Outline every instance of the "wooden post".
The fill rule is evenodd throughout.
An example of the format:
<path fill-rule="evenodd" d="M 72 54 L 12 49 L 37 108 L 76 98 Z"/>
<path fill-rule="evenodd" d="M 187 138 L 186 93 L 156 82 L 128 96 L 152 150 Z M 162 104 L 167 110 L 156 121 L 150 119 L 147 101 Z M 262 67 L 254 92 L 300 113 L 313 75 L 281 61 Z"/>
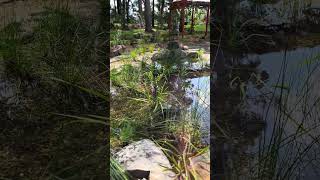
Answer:
<path fill-rule="evenodd" d="M 191 24 L 191 35 L 194 31 L 194 8 L 192 5 L 192 11 Z"/>
<path fill-rule="evenodd" d="M 208 25 L 209 19 L 210 15 L 209 17 L 210 10 L 210 6 L 208 6 L 206 20 L 206 25 L 205 38 L 207 36 L 208 30 Z"/>
<path fill-rule="evenodd" d="M 169 11 L 168 23 L 169 33 L 172 33 L 172 4 L 170 4 Z"/>
<path fill-rule="evenodd" d="M 183 6 L 181 10 L 181 23 L 180 21 L 181 25 L 181 33 L 183 39 L 184 34 L 184 30 L 185 16 L 185 7 Z"/>
<path fill-rule="evenodd" d="M 187 4 L 187 0 L 182 0 L 182 5 L 180 13 L 181 11 L 181 21 L 180 22 L 181 26 L 181 30 L 182 38 L 184 37 L 184 31 L 185 17 L 185 8 Z"/>
<path fill-rule="evenodd" d="M 154 20 L 154 16 L 155 12 L 154 8 L 155 4 L 154 0 L 152 2 L 152 7 L 153 5 L 152 10 L 152 27 L 154 28 L 155 27 Z"/>

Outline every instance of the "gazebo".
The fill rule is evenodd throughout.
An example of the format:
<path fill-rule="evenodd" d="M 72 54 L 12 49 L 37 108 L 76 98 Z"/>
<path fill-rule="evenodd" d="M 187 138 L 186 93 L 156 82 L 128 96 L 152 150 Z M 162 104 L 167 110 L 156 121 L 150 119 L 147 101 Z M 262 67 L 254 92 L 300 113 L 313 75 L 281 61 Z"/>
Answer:
<path fill-rule="evenodd" d="M 207 8 L 206 23 L 205 37 L 207 36 L 208 30 L 208 25 L 210 14 L 210 0 L 173 0 L 173 2 L 171 3 L 169 8 L 170 12 L 169 20 L 168 24 L 169 28 L 169 30 L 171 33 L 173 28 L 172 23 L 172 15 L 174 10 L 180 10 L 181 16 L 181 22 L 180 20 L 181 28 L 181 33 L 183 38 L 184 33 L 185 17 L 185 8 L 190 7 L 192 8 L 191 27 L 191 31 L 193 31 L 194 27 L 194 11 L 195 7 L 202 8 Z"/>

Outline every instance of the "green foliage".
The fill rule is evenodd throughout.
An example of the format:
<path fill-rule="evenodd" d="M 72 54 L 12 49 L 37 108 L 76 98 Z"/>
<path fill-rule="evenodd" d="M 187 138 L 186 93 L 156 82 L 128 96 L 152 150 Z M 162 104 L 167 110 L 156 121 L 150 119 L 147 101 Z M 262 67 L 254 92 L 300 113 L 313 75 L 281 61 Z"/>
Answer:
<path fill-rule="evenodd" d="M 76 87 L 80 85 L 91 88 L 83 91 L 102 88 L 106 80 L 97 74 L 98 58 L 96 50 L 101 42 L 100 29 L 81 18 L 70 14 L 67 9 L 62 8 L 54 9 L 49 8 L 33 17 L 30 31 L 25 32 L 22 25 L 16 22 L 12 23 L 0 30 L 0 60 L 1 66 L 11 82 L 16 84 L 19 92 L 14 99 L 19 99 L 18 106 L 8 105 L 13 116 L 1 113 L 3 123 L 8 124 L 7 131 L 1 133 L 1 137 L 7 137 L 7 141 L 16 143 L 18 151 L 25 152 L 21 149 L 27 141 L 28 148 L 37 149 L 29 153 L 22 153 L 18 156 L 9 147 L 7 152 L 14 155 L 6 156 L 8 163 L 1 168 L 1 172 L 9 168 L 9 173 L 13 179 L 21 178 L 18 173 L 24 172 L 24 179 L 44 179 L 48 174 L 50 179 L 75 178 L 73 179 L 107 178 L 105 174 L 106 166 L 104 157 L 105 153 L 94 149 L 102 144 L 101 131 L 104 127 L 98 128 L 91 124 L 99 122 L 105 126 L 104 120 L 92 116 L 80 118 L 68 116 L 62 117 L 53 115 L 52 112 L 64 113 L 91 113 L 102 114 L 105 110 L 105 102 L 101 103 L 95 96 L 105 97 L 106 91 L 102 94 L 86 95 Z M 74 84 L 74 86 L 58 83 L 55 78 Z M 77 118 L 64 126 L 62 119 Z M 74 122 L 87 122 L 80 125 Z M 10 169 L 13 166 L 18 167 L 14 170 Z M 26 166 L 19 166 L 19 164 L 26 164 Z M 28 159 L 33 159 L 32 164 Z M 8 144 L 3 147 L 11 146 Z"/>
<path fill-rule="evenodd" d="M 194 27 L 194 32 L 202 33 L 205 32 L 206 28 L 206 25 L 204 24 L 195 24 Z M 187 24 L 189 25 L 185 25 L 187 26 L 185 27 L 187 31 L 191 31 L 191 24 Z M 208 32 L 210 32 L 210 26 L 208 23 Z"/>
<path fill-rule="evenodd" d="M 111 117 L 113 117 L 112 129 L 120 132 L 114 134 L 113 140 L 114 144 L 121 144 L 134 139 L 137 134 L 145 134 L 146 129 L 151 128 L 153 124 L 157 122 L 152 120 L 162 108 L 166 102 L 168 95 L 167 89 L 165 85 L 167 73 L 158 69 L 151 65 L 148 65 L 142 62 L 137 68 L 129 64 L 124 65 L 120 70 L 111 70 L 111 79 L 112 87 L 116 88 L 116 89 L 119 94 L 113 98 L 112 104 Z"/>
<path fill-rule="evenodd" d="M 41 78 L 54 77 L 65 80 L 72 83 L 78 83 L 83 81 L 87 76 L 89 65 L 95 61 L 94 56 L 94 43 L 96 38 L 95 29 L 87 29 L 88 26 L 83 23 L 77 18 L 73 16 L 65 9 L 47 9 L 39 18 L 35 19 L 36 24 L 33 30 L 31 41 L 25 43 L 21 34 L 22 31 L 20 23 L 13 23 L 9 25 L 1 31 L 1 41 L 0 50 L 2 58 L 5 63 L 5 68 L 8 74 L 21 78 L 26 77 L 32 77 L 36 76 Z"/>
<path fill-rule="evenodd" d="M 197 52 L 198 57 L 202 57 L 205 51 L 205 50 L 201 48 L 202 49 L 198 49 Z"/>
<path fill-rule="evenodd" d="M 133 140 L 136 135 L 136 130 L 133 123 L 131 121 L 123 120 L 125 121 L 121 121 L 120 129 L 119 138 L 121 141 L 121 142 L 125 143 L 129 143 Z"/>
<path fill-rule="evenodd" d="M 249 0 L 252 1 L 253 3 L 260 4 L 269 4 L 277 2 L 276 0 Z"/>
<path fill-rule="evenodd" d="M 167 95 L 165 84 L 167 72 L 165 71 L 159 71 L 154 65 L 150 66 L 147 65 L 142 61 L 139 67 L 135 67 L 129 64 L 124 65 L 119 71 L 115 70 L 111 71 L 111 76 L 110 74 L 112 84 L 116 87 L 120 87 L 124 90 L 131 94 L 129 96 L 129 101 L 135 101 L 140 103 L 144 103 L 144 106 L 154 106 L 155 110 L 165 102 L 165 98 Z M 156 94 L 154 94 L 153 89 L 156 88 Z"/>
<path fill-rule="evenodd" d="M 146 46 L 143 46 L 139 48 L 140 53 L 143 55 L 147 52 L 147 50 Z"/>
<path fill-rule="evenodd" d="M 120 86 L 126 88 L 126 87 L 131 88 L 133 88 L 138 85 L 140 75 L 140 71 L 136 68 L 133 66 L 129 64 L 126 64 L 122 66 L 121 70 L 119 70 L 119 71 L 115 69 L 111 70 L 110 75 L 110 79 L 113 85 L 116 86 Z"/>
<path fill-rule="evenodd" d="M 153 43 L 158 42 L 166 42 L 167 39 L 168 41 L 168 32 L 164 31 L 157 30 L 152 34 L 143 32 L 145 31 L 141 29 L 134 29 L 132 30 L 125 31 L 121 30 L 117 30 L 111 31 L 110 35 L 111 39 L 110 44 L 111 46 L 120 45 L 134 45 L 138 44 L 140 45 Z"/>
<path fill-rule="evenodd" d="M 167 50 L 169 49 L 163 49 L 152 58 L 154 58 L 153 60 L 162 65 L 164 69 L 169 70 L 175 69 L 179 71 L 182 71 L 185 66 L 184 67 L 184 63 L 188 60 L 186 53 L 182 51 L 179 49 Z"/>
<path fill-rule="evenodd" d="M 110 176 L 111 180 L 129 180 L 129 176 L 128 175 L 123 168 L 113 157 L 110 157 Z"/>
<path fill-rule="evenodd" d="M 72 83 L 77 83 L 83 81 L 82 77 L 86 77 L 85 73 L 89 70 L 85 67 L 94 61 L 93 57 L 93 53 L 95 37 L 95 29 L 90 29 L 77 18 L 71 15 L 68 11 L 47 9 L 49 10 L 37 20 L 38 23 L 34 30 L 35 32 L 35 47 L 36 47 L 40 57 L 48 67 L 54 77 L 60 78 Z"/>
<path fill-rule="evenodd" d="M 24 45 L 24 40 L 23 42 L 21 33 L 23 31 L 20 23 L 14 22 L 4 27 L 0 32 L 0 56 L 5 66 L 5 70 L 9 76 L 24 78 L 28 78 L 33 76 L 34 72 L 33 68 L 35 61 L 30 55 L 26 55 L 31 48 Z"/>
<path fill-rule="evenodd" d="M 1 37 L 0 46 L 1 50 L 0 52 L 3 59 L 17 59 L 19 55 L 17 54 L 20 47 L 21 45 L 22 47 L 21 37 L 20 32 L 21 34 L 21 24 L 16 22 L 14 22 L 8 25 L 0 31 L 0 39 Z"/>
<path fill-rule="evenodd" d="M 154 32 L 152 34 L 148 34 L 148 33 L 143 36 L 144 38 L 144 42 L 147 43 L 166 43 L 169 39 L 169 34 L 167 30 L 164 30 L 154 29 Z"/>
<path fill-rule="evenodd" d="M 111 33 L 111 39 L 110 43 L 111 41 L 111 46 L 119 45 L 124 44 L 124 40 L 122 38 L 122 31 L 115 31 Z"/>
<path fill-rule="evenodd" d="M 134 60 L 135 61 L 138 56 L 138 53 L 136 49 L 132 51 L 131 50 L 130 55 L 133 61 Z"/>
<path fill-rule="evenodd" d="M 154 44 L 150 44 L 152 45 L 149 45 L 149 52 L 152 53 L 153 53 L 155 49 L 155 45 Z"/>
<path fill-rule="evenodd" d="M 177 176 L 177 179 L 199 179 L 199 175 L 195 172 L 191 165 L 190 161 L 190 157 L 191 158 L 196 155 L 200 155 L 207 152 L 209 149 L 208 147 L 202 148 L 198 148 L 190 142 L 189 137 L 191 136 L 186 136 L 184 137 L 180 137 L 180 141 L 178 143 L 174 141 L 166 140 L 160 140 L 156 142 L 162 149 L 165 154 L 168 158 L 172 166 L 170 170 L 174 172 Z"/>

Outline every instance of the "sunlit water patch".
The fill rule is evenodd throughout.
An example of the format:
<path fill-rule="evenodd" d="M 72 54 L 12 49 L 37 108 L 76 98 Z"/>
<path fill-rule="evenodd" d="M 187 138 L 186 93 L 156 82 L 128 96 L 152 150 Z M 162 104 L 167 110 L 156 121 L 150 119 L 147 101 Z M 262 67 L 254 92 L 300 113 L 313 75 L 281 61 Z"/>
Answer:
<path fill-rule="evenodd" d="M 191 86 L 187 91 L 188 96 L 189 96 L 193 99 L 192 103 L 189 108 L 196 111 L 199 118 L 201 127 L 203 142 L 207 144 L 211 143 L 210 142 L 210 77 L 208 76 L 202 76 L 204 77 L 200 77 L 189 79 Z"/>
<path fill-rule="evenodd" d="M 319 103 L 317 103 L 320 96 L 319 90 L 320 86 L 319 80 L 320 70 L 319 72 L 320 62 L 320 46 L 312 48 L 299 48 L 294 50 L 268 53 L 260 55 L 256 54 L 250 54 L 243 59 L 258 59 L 261 63 L 258 68 L 264 70 L 270 75 L 263 88 L 259 89 L 252 85 L 248 85 L 246 104 L 248 109 L 253 112 L 259 114 L 265 123 L 265 128 L 256 139 L 254 144 L 248 146 L 244 152 L 251 154 L 256 154 L 260 151 L 262 147 L 267 147 L 270 142 L 274 141 L 274 138 L 279 137 L 277 133 L 282 132 L 281 138 L 284 144 L 278 153 L 280 159 L 278 163 L 283 163 L 289 166 L 296 158 L 300 163 L 293 165 L 299 173 L 291 175 L 305 179 L 316 180 L 320 171 L 316 168 L 319 164 L 319 158 L 315 155 L 320 154 L 318 142 L 314 140 L 319 138 Z M 262 103 L 256 103 L 259 98 L 265 98 L 266 102 Z M 281 98 L 282 107 L 278 106 Z M 307 151 L 302 151 L 308 147 Z"/>

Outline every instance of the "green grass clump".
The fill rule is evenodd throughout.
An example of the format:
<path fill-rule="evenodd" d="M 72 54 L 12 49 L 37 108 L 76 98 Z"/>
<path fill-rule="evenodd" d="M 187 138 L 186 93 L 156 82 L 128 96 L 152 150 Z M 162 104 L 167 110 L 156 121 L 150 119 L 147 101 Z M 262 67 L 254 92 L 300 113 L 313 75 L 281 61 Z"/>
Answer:
<path fill-rule="evenodd" d="M 190 166 L 190 158 L 204 152 L 207 147 L 202 142 L 202 133 L 200 129 L 200 113 L 195 107 L 190 110 L 181 113 L 181 115 L 169 113 L 168 104 L 173 103 L 179 104 L 179 100 L 176 102 L 169 102 L 169 96 L 173 96 L 168 89 L 168 77 L 173 73 L 183 77 L 184 71 L 182 70 L 178 72 L 164 66 L 155 66 L 155 64 L 148 65 L 142 61 L 139 66 L 134 66 L 130 64 L 125 64 L 119 69 L 111 71 L 111 85 L 115 88 L 117 93 L 113 97 L 111 103 L 111 148 L 116 149 L 120 148 L 132 142 L 143 138 L 154 139 L 163 149 L 173 166 L 172 170 L 181 178 L 194 178 L 198 176 Z M 146 46 L 146 51 L 151 46 Z"/>
<path fill-rule="evenodd" d="M 64 11 L 49 9 L 46 13 L 37 20 L 38 23 L 34 30 L 35 34 L 35 43 L 41 59 L 49 68 L 55 77 L 66 80 L 72 83 L 82 82 L 82 77 L 86 77 L 85 73 L 90 70 L 86 67 L 93 63 L 94 51 L 95 29 L 89 29 L 88 26 L 82 23 L 79 18 L 73 16 L 69 13 Z"/>
<path fill-rule="evenodd" d="M 22 38 L 22 34 L 23 30 L 20 23 L 16 22 L 12 22 L 0 31 L 0 55 L 2 63 L 4 66 L 6 74 L 12 77 L 29 78 L 33 77 L 35 73 L 34 68 L 36 62 L 31 55 L 24 55 L 30 52 L 31 47 L 24 44 L 25 43 Z"/>
<path fill-rule="evenodd" d="M 70 14 L 67 10 L 57 9 L 47 9 L 42 15 L 35 20 L 36 24 L 30 37 L 27 42 L 22 35 L 23 29 L 19 23 L 14 23 L 10 24 L 1 31 L 1 41 L 0 50 L 7 74 L 20 78 L 29 77 L 36 77 L 41 78 L 56 77 L 72 83 L 78 83 L 83 81 L 87 77 L 90 70 L 90 66 L 97 60 L 94 57 L 94 44 L 96 39 L 96 35 L 95 29 L 91 29 L 78 18 Z"/>
<path fill-rule="evenodd" d="M 157 43 L 161 42 L 165 42 L 167 41 L 169 36 L 168 32 L 160 30 L 155 30 L 154 33 L 150 34 L 151 33 L 145 33 L 143 29 L 134 29 L 130 30 L 117 30 L 111 31 L 110 35 L 111 41 L 110 39 L 110 44 L 111 46 L 122 45 L 133 45 L 140 44 L 138 45 L 144 44 Z"/>
<path fill-rule="evenodd" d="M 89 22 L 82 18 L 72 14 L 65 8 L 48 8 L 32 18 L 32 25 L 30 30 L 25 30 L 21 23 L 14 22 L 0 30 L 0 63 L 9 81 L 16 85 L 17 91 L 15 105 L 3 105 L 4 112 L 10 111 L 13 115 L 5 113 L 1 115 L 6 131 L 2 131 L 0 141 L 1 147 L 7 150 L 9 155 L 2 156 L 0 161 L 6 163 L 1 165 L 1 172 L 8 177 L 15 179 L 21 178 L 19 174 L 24 173 L 24 179 L 64 179 L 72 178 L 77 179 L 106 179 L 106 169 L 105 150 L 98 149 L 104 140 L 105 136 L 103 132 L 104 127 L 90 124 L 78 124 L 66 122 L 74 117 L 65 117 L 57 116 L 56 113 L 63 114 L 90 114 L 105 115 L 106 103 L 95 96 L 103 97 L 108 93 L 106 88 L 109 84 L 104 72 L 101 72 L 101 60 L 105 61 L 105 55 L 101 58 L 99 51 L 103 40 L 100 34 L 105 34 L 95 21 Z M 28 143 L 27 147 L 33 151 L 25 151 L 24 146 Z M 93 89 L 99 92 L 87 95 Z M 14 146 L 6 142 L 14 142 Z M 3 100 L 0 104 L 6 104 Z M 17 155 L 17 151 L 22 152 Z"/>
<path fill-rule="evenodd" d="M 121 166 L 115 159 L 111 157 L 110 160 L 110 176 L 111 180 L 129 180 L 129 175 L 125 172 Z"/>

